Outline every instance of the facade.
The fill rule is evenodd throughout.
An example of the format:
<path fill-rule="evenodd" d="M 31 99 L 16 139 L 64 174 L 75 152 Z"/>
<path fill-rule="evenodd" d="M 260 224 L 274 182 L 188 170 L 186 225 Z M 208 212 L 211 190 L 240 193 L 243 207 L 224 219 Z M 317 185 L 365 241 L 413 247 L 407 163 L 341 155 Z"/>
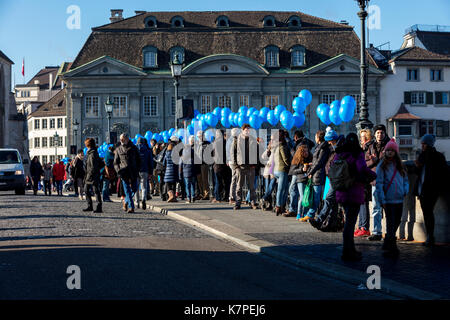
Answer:
<path fill-rule="evenodd" d="M 77 137 L 77 146 L 86 138 L 93 137 L 100 143 L 107 140 L 108 129 L 117 133 L 128 132 L 132 136 L 138 133 L 144 134 L 147 130 L 158 132 L 174 127 L 175 104 L 173 79 L 170 70 L 170 63 L 177 52 L 182 59 L 183 67 L 178 96 L 193 100 L 195 109 L 203 113 L 211 111 L 216 107 L 229 107 L 236 112 L 241 105 L 259 108 L 265 106 L 273 108 L 280 103 L 292 111 L 291 102 L 299 91 L 306 88 L 311 91 L 313 98 L 311 105 L 307 108 L 305 125 L 301 129 L 311 138 L 318 129 L 326 128 L 316 116 L 315 108 L 322 102 L 330 103 L 347 95 L 353 95 L 359 101 L 360 83 L 359 40 L 351 26 L 322 19 L 297 12 L 139 12 L 134 16 L 123 20 L 121 10 L 112 10 L 111 23 L 95 28 L 78 54 L 71 67 L 63 76 L 67 92 L 66 99 L 70 141 L 75 139 L 71 125 L 76 120 L 84 130 Z M 370 60 L 368 89 L 370 120 L 379 123 L 380 81 L 385 73 Z M 104 105 L 109 96 L 114 103 L 110 129 Z M 358 120 L 357 114 L 352 122 L 339 126 L 338 130 L 343 133 L 356 130 L 354 125 Z"/>
<path fill-rule="evenodd" d="M 37 156 L 39 160 L 42 164 L 50 162 L 55 164 L 55 161 L 66 157 L 67 153 L 67 128 L 65 100 L 65 90 L 62 89 L 52 98 L 41 106 L 27 117 L 28 127 L 28 135 L 30 158 Z"/>

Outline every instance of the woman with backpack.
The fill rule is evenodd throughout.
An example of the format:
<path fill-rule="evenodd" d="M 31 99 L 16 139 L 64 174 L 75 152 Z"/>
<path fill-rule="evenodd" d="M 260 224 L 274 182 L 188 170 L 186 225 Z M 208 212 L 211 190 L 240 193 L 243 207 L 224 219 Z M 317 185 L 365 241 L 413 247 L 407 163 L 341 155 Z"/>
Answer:
<path fill-rule="evenodd" d="M 384 156 L 381 161 L 376 170 L 377 177 L 376 180 L 376 193 L 381 205 L 384 210 L 386 218 L 386 235 L 384 241 L 383 248 L 385 257 L 397 257 L 399 253 L 396 243 L 396 232 L 400 224 L 403 210 L 403 201 L 409 190 L 409 184 L 406 170 L 399 155 L 399 148 L 394 139 L 392 139 L 386 144 Z"/>
<path fill-rule="evenodd" d="M 346 187 L 332 187 L 336 189 L 336 201 L 341 204 L 344 210 L 345 216 L 345 222 L 343 234 L 343 249 L 342 260 L 347 261 L 359 261 L 362 257 L 361 253 L 356 250 L 354 242 L 354 231 L 360 207 L 365 202 L 364 191 L 364 187 L 365 183 L 372 181 L 376 178 L 376 174 L 367 167 L 365 160 L 364 153 L 360 146 L 356 133 L 349 133 L 346 137 L 343 146 L 336 149 L 336 155 L 333 162 L 330 167 L 330 178 L 331 184 L 333 184 L 332 171 L 332 167 L 340 163 L 346 165 L 348 169 L 348 176 L 344 178 Z"/>

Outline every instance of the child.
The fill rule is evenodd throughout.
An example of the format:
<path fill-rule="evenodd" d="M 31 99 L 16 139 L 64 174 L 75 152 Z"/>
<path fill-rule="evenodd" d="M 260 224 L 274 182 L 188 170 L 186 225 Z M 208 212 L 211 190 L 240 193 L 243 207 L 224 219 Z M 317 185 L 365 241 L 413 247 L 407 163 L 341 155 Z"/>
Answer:
<path fill-rule="evenodd" d="M 403 201 L 409 190 L 409 185 L 406 171 L 399 156 L 399 148 L 394 139 L 390 139 L 385 148 L 385 154 L 376 170 L 377 177 L 376 180 L 376 193 L 381 205 L 384 209 L 386 218 L 386 235 L 384 241 L 383 248 L 385 257 L 391 257 L 396 258 L 399 253 L 396 243 L 396 233 L 401 221 L 403 206 Z"/>

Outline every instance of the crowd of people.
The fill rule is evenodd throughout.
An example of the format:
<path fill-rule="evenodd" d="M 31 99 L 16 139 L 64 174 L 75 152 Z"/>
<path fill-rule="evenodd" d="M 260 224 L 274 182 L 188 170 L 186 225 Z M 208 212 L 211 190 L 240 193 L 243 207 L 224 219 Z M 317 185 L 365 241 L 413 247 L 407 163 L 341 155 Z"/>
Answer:
<path fill-rule="evenodd" d="M 359 134 L 351 133 L 344 137 L 329 127 L 324 131 L 317 131 L 312 142 L 300 130 L 296 131 L 291 140 L 288 131 L 274 129 L 270 137 L 257 137 L 247 123 L 240 127 L 228 131 L 217 129 L 214 141 L 207 141 L 202 131 L 188 138 L 185 144 L 175 135 L 166 143 L 138 138 L 136 146 L 125 132 L 117 145 L 109 147 L 103 160 L 99 156 L 94 139 L 86 139 L 87 153 L 80 149 L 75 158 L 65 166 L 62 162 L 42 167 L 36 157 L 31 164 L 34 195 L 38 191 L 37 184 L 43 178 L 44 193 L 50 195 L 52 188 L 62 195 L 63 182 L 69 179 L 73 180 L 74 194 L 82 199 L 85 195 L 88 206 L 84 211 L 102 212 L 102 201 L 110 201 L 110 195 L 115 194 L 122 199 L 122 209 L 131 214 L 138 208 L 146 209 L 147 201 L 156 196 L 167 203 L 183 201 L 188 204 L 197 201 L 226 202 L 236 210 L 240 210 L 244 204 L 255 210 L 273 211 L 276 216 L 295 217 L 300 222 L 308 222 L 317 229 L 330 216 L 337 216 L 340 210 L 344 215 L 342 260 L 358 261 L 362 254 L 355 249 L 354 237 L 366 237 L 371 241 L 382 241 L 382 220 L 384 211 L 386 228 L 383 246 L 384 256 L 397 257 L 399 252 L 396 242 L 396 232 L 400 224 L 403 210 L 403 201 L 410 188 L 406 169 L 400 157 L 398 143 L 388 137 L 384 125 L 376 125 L 372 131 L 368 129 L 361 130 Z M 414 186 L 415 194 L 419 197 L 425 220 L 427 235 L 426 246 L 434 246 L 434 219 L 433 210 L 441 187 L 444 183 L 442 173 L 448 170 L 445 157 L 434 148 L 435 137 L 428 134 L 422 137 L 422 150 L 415 164 L 419 182 Z M 94 211 L 93 197 L 95 193 L 97 205 Z M 370 231 L 370 215 L 373 219 L 373 225 Z M 372 211 L 369 205 L 372 201 Z"/>

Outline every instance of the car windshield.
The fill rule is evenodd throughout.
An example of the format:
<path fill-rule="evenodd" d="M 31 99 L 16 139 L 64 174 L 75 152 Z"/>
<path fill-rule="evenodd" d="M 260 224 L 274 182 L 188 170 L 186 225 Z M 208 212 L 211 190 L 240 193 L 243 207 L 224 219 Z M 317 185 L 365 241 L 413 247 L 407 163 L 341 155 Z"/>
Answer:
<path fill-rule="evenodd" d="M 20 163 L 19 159 L 20 159 L 17 151 L 12 151 L 0 150 L 0 164 L 9 164 L 9 163 L 13 164 Z"/>

